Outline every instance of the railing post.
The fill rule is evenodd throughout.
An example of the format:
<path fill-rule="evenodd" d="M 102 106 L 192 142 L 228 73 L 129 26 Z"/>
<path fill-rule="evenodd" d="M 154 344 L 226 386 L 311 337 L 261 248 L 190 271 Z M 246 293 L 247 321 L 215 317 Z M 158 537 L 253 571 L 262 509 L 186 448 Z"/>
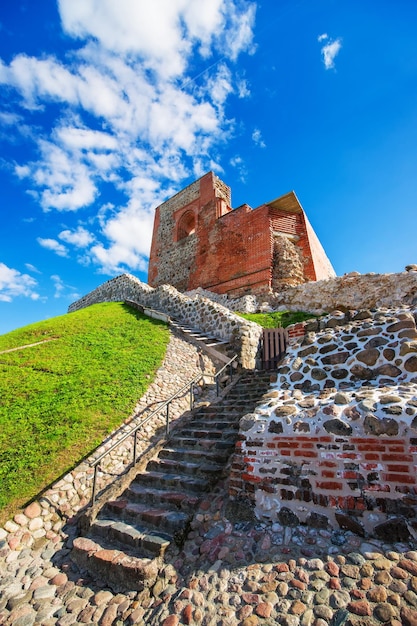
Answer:
<path fill-rule="evenodd" d="M 94 505 L 96 494 L 96 487 L 97 475 L 97 471 L 98 465 L 95 465 L 94 468 L 93 482 L 92 491 L 92 505 Z"/>
<path fill-rule="evenodd" d="M 170 434 L 169 433 L 169 410 L 170 404 L 168 401 L 166 408 L 166 435 Z"/>
<path fill-rule="evenodd" d="M 220 377 L 216 376 L 216 395 L 219 396 L 220 388 L 219 378 Z"/>
<path fill-rule="evenodd" d="M 194 388 L 194 383 L 191 383 L 190 388 L 190 410 L 193 410 L 194 404 L 194 396 L 193 392 Z"/>
<path fill-rule="evenodd" d="M 133 455 L 133 466 L 137 465 L 136 464 L 137 458 L 137 431 L 134 432 L 134 436 Z"/>

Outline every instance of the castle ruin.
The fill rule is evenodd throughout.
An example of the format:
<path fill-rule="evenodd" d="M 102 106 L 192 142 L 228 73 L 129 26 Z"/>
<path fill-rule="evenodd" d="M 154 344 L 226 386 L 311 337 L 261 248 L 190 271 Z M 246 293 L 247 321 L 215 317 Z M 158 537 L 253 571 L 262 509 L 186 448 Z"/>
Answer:
<path fill-rule="evenodd" d="M 183 292 L 200 287 L 216 293 L 239 297 L 246 294 L 264 294 L 279 291 L 282 286 L 287 286 L 334 277 L 335 273 L 294 192 L 289 193 L 253 209 L 245 204 L 235 209 L 231 209 L 231 190 L 213 172 L 209 172 L 155 209 L 154 228 L 149 263 L 148 284 L 154 287 L 168 283 Z"/>

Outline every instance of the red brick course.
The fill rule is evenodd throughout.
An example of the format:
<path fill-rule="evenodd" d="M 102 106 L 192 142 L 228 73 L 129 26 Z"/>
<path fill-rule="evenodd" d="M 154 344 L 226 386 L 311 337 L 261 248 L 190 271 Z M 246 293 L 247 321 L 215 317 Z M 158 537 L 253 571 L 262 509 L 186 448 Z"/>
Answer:
<path fill-rule="evenodd" d="M 385 513 L 391 505 L 393 496 L 400 502 L 402 494 L 417 494 L 417 478 L 415 470 L 417 459 L 415 446 L 407 439 L 382 440 L 376 437 L 289 436 L 277 435 L 267 442 L 266 447 L 274 456 L 264 456 L 265 449 L 256 445 L 251 448 L 250 456 L 236 449 L 231 475 L 229 491 L 232 497 L 246 496 L 253 499 L 255 486 L 267 493 L 278 495 L 283 505 L 287 502 L 294 500 L 310 503 L 312 510 L 330 507 L 348 514 L 360 515 L 364 511 L 376 510 Z M 346 447 L 352 449 L 347 452 Z"/>
<path fill-rule="evenodd" d="M 264 204 L 253 210 L 246 204 L 234 210 L 227 204 L 231 194 L 225 194 L 225 185 L 211 172 L 156 209 L 149 265 L 148 281 L 151 287 L 169 283 L 181 291 L 191 290 L 200 287 L 222 294 L 226 293 L 236 297 L 249 293 L 264 293 L 271 290 L 274 259 L 274 236 L 278 234 L 291 237 L 303 258 L 304 280 L 318 280 L 335 274 L 295 195 L 291 193 L 269 204 Z"/>

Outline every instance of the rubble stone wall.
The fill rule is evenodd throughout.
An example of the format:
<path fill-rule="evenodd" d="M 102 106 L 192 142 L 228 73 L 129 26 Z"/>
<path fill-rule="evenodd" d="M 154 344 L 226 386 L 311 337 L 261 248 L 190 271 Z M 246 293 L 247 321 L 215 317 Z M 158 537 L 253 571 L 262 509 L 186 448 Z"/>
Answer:
<path fill-rule="evenodd" d="M 228 309 L 198 294 L 191 297 L 180 293 L 173 287 L 164 285 L 154 289 L 130 274 L 124 274 L 104 283 L 69 307 L 68 313 L 99 302 L 116 301 L 131 301 L 142 306 L 158 310 L 193 328 L 197 328 L 229 343 L 232 352 L 239 355 L 241 365 L 245 368 L 252 369 L 256 366 L 262 333 L 262 328 L 256 324 L 239 317 Z"/>
<path fill-rule="evenodd" d="M 384 538 L 394 531 L 407 538 L 417 532 L 417 352 L 416 309 L 403 307 L 398 309 L 365 310 L 351 314 L 339 312 L 305 324 L 306 336 L 295 339 L 277 373 L 276 380 L 254 413 L 243 417 L 240 424 L 240 440 L 233 464 L 230 486 L 231 497 L 252 499 L 258 517 L 290 525 L 300 523 L 347 528 L 363 535 L 370 533 Z"/>
<path fill-rule="evenodd" d="M 417 271 L 386 274 L 359 274 L 355 272 L 339 277 L 284 288 L 279 292 L 268 298 L 264 298 L 272 309 L 301 310 L 319 314 L 333 311 L 339 308 L 356 310 L 380 307 L 388 307 L 401 306 L 405 304 L 412 305 L 417 303 Z"/>

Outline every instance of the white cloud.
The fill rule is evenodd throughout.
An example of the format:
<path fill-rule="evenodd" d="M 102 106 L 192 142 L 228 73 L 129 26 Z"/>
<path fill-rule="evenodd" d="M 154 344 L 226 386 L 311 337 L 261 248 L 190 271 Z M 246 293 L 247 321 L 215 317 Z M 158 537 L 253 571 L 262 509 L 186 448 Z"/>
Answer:
<path fill-rule="evenodd" d="M 43 273 L 39 270 L 33 265 L 29 263 L 25 263 L 25 266 L 30 272 L 40 274 Z"/>
<path fill-rule="evenodd" d="M 59 275 L 51 275 L 51 279 L 54 285 L 55 290 L 54 297 L 57 298 L 61 297 L 62 293 L 63 292 L 65 287 L 64 283 L 60 277 Z"/>
<path fill-rule="evenodd" d="M 245 3 L 240 0 L 156 0 L 149 2 L 138 2 L 134 0 L 118 0 L 117 4 L 112 0 L 58 0 L 59 10 L 64 30 L 73 37 L 97 40 L 102 48 L 122 56 L 134 55 L 142 58 L 147 68 L 153 70 L 165 78 L 184 74 L 190 55 L 196 45 L 202 57 L 208 57 L 214 48 L 220 50 L 224 56 L 234 59 L 244 50 L 249 48 L 252 42 L 255 11 L 255 3 Z"/>
<path fill-rule="evenodd" d="M 336 39 L 338 40 L 332 41 L 322 47 L 321 52 L 326 70 L 333 69 L 335 65 L 334 60 L 337 55 L 342 47 L 342 43 L 340 38 Z"/>
<path fill-rule="evenodd" d="M 55 274 L 50 277 L 53 283 L 54 287 L 54 298 L 59 298 L 64 297 L 69 300 L 73 301 L 79 298 L 80 296 L 74 289 L 74 287 L 68 285 L 64 282 L 60 276 Z"/>
<path fill-rule="evenodd" d="M 55 240 L 51 238 L 42 238 L 38 237 L 37 240 L 40 245 L 45 248 L 54 252 L 59 256 L 66 257 L 68 256 L 68 251 L 66 247 Z"/>
<path fill-rule="evenodd" d="M 262 148 L 264 148 L 267 146 L 262 138 L 262 135 L 260 130 L 256 128 L 252 133 L 252 139 L 256 145 L 257 145 Z"/>
<path fill-rule="evenodd" d="M 11 302 L 15 297 L 20 296 L 28 297 L 33 300 L 39 299 L 39 295 L 35 290 L 37 283 L 35 279 L 27 274 L 22 274 L 17 270 L 9 267 L 3 263 L 0 262 L 0 301 L 7 302 Z"/>
<path fill-rule="evenodd" d="M 227 119 L 226 104 L 231 93 L 246 98 L 250 92 L 248 84 L 232 64 L 243 51 L 251 52 L 256 3 L 246 0 L 153 0 L 149 3 L 132 0 L 57 0 L 64 33 L 79 40 L 65 59 L 46 55 L 40 58 L 19 54 L 8 64 L 0 62 L 0 85 L 8 86 L 15 99 L 15 108 L 26 122 L 35 111 L 37 123 L 44 111 L 55 116 L 40 133 L 33 121 L 33 138 L 38 156 L 30 161 L 14 164 L 15 174 L 26 181 L 28 191 L 45 211 L 77 211 L 90 208 L 90 224 L 96 219 L 102 230 L 96 234 L 93 248 L 79 261 L 85 263 L 90 259 L 105 271 L 113 271 L 121 266 L 131 269 L 145 269 L 152 229 L 152 209 L 177 189 L 180 182 L 192 173 L 208 171 L 217 160 L 217 147 L 226 141 L 234 122 Z M 81 248 L 93 244 L 88 231 L 79 228 L 58 233 L 57 239 Z M 103 185 L 112 185 L 115 200 L 112 211 L 102 211 L 98 202 Z M 68 249 L 57 240 L 38 238 L 39 244 L 62 256 L 69 255 Z M 6 116 L 2 124 L 13 123 Z"/>
<path fill-rule="evenodd" d="M 249 85 L 247 80 L 243 78 L 238 80 L 237 85 L 237 93 L 239 98 L 246 98 L 250 96 L 251 94 Z"/>
<path fill-rule="evenodd" d="M 322 33 L 324 34 L 319 35 L 317 39 L 320 43 L 321 42 L 328 39 L 328 37 L 327 33 Z"/>
<path fill-rule="evenodd" d="M 88 247 L 94 240 L 94 236 L 88 231 L 79 225 L 76 230 L 72 231 L 67 229 L 60 232 L 58 236 L 61 240 L 71 244 L 77 247 L 82 248 Z"/>
<path fill-rule="evenodd" d="M 107 248 L 101 244 L 94 245 L 90 251 L 92 259 L 101 265 L 104 272 L 112 274 L 120 272 L 126 267 L 135 270 L 146 270 L 146 264 L 145 259 L 148 254 L 153 225 L 153 212 L 140 210 L 139 203 L 135 201 L 106 221 L 103 231 L 110 244 Z"/>
<path fill-rule="evenodd" d="M 246 182 L 248 171 L 245 163 L 241 156 L 237 155 L 230 160 L 230 165 L 236 169 L 238 173 L 239 177 L 242 182 Z"/>

